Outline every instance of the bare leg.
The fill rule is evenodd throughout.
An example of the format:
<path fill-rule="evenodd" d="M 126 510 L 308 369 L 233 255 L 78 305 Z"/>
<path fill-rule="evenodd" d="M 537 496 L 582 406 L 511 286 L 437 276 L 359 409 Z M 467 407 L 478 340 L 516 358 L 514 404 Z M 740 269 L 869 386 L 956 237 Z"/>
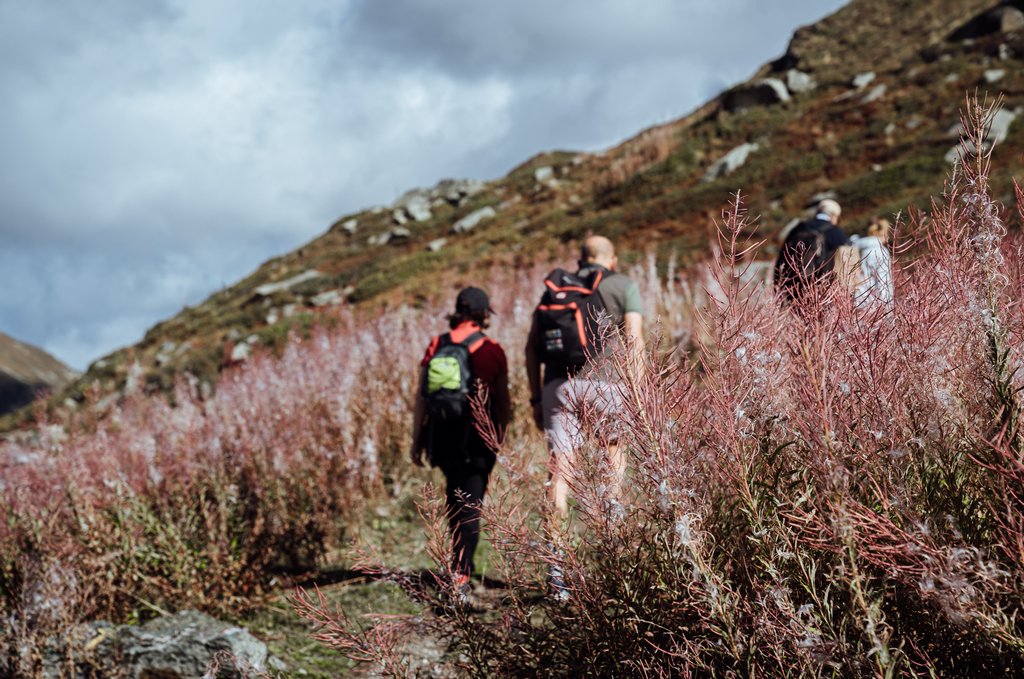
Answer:
<path fill-rule="evenodd" d="M 555 452 L 551 455 L 550 466 L 549 489 L 549 499 L 555 511 L 555 519 L 559 518 L 563 520 L 568 517 L 568 475 L 570 471 L 567 454 Z"/>

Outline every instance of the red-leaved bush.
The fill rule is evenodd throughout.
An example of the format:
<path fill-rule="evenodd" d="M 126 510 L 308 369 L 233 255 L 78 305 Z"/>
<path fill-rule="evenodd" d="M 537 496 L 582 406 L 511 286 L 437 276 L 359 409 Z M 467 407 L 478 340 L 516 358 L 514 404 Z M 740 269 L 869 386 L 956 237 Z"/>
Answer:
<path fill-rule="evenodd" d="M 485 529 L 494 548 L 490 574 L 507 582 L 502 598 L 482 612 L 460 604 L 445 574 L 449 548 L 440 499 L 428 493 L 423 510 L 438 570 L 438 588 L 426 588 L 401 570 L 367 560 L 361 566 L 391 578 L 445 614 L 426 618 L 431 633 L 450 644 L 451 670 L 477 676 L 999 676 L 1024 674 L 1024 470 L 1020 397 L 1024 343 L 1022 241 L 1006 234 L 1004 210 L 988 194 L 988 152 L 981 151 L 958 165 L 943 197 L 898 228 L 894 304 L 859 309 L 841 289 L 819 289 L 797 309 L 785 308 L 750 267 L 747 217 L 738 198 L 722 217 L 718 256 L 684 291 L 674 282 L 670 295 L 643 276 L 649 310 L 665 320 L 639 374 L 620 356 L 609 359 L 617 366 L 626 427 L 618 442 L 630 459 L 626 484 L 617 484 L 606 461 L 601 423 L 585 416 L 586 444 L 576 452 L 575 507 L 568 525 L 555 525 L 546 506 L 540 437 L 521 419 L 499 449 L 503 467 L 484 505 Z M 402 618 L 354 621 L 301 590 L 295 608 L 321 627 L 321 641 L 397 675 L 404 675 Z M 561 570 L 570 595 L 565 602 L 551 595 L 544 580 L 552 565 Z M 983 149 L 984 112 L 972 103 L 969 115 L 974 148 Z M 527 323 L 530 299 L 510 321 L 520 329 Z M 422 633 L 423 619 L 409 619 L 407 632 Z M 680 320 L 683 308 L 696 311 L 696 324 Z"/>

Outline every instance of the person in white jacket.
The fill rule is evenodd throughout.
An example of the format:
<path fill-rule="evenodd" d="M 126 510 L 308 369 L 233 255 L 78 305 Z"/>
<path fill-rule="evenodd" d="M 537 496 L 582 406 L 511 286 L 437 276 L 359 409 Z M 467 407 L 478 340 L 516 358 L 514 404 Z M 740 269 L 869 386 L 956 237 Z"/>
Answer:
<path fill-rule="evenodd" d="M 851 243 L 858 248 L 860 258 L 861 280 L 854 295 L 857 306 L 861 308 L 868 308 L 878 304 L 889 305 L 893 302 L 893 282 L 891 254 L 887 246 L 892 228 L 890 222 L 884 218 L 874 217 L 868 227 L 866 236 L 851 236 Z"/>

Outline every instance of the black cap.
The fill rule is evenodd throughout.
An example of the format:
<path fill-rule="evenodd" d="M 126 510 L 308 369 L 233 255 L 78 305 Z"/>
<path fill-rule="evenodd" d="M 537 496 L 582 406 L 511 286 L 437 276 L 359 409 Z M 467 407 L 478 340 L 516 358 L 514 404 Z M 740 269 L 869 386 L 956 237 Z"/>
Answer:
<path fill-rule="evenodd" d="M 482 289 L 475 287 L 468 287 L 461 290 L 458 294 L 455 305 L 455 310 L 457 314 L 468 315 L 477 315 L 486 312 L 495 313 L 490 307 L 488 295 Z"/>

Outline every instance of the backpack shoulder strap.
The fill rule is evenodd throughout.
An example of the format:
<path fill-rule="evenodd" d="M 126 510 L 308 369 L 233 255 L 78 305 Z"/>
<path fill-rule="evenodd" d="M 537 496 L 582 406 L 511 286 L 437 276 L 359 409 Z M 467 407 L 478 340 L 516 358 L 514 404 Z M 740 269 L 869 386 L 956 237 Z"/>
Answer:
<path fill-rule="evenodd" d="M 458 344 L 470 350 L 475 344 L 481 340 L 486 338 L 486 335 L 482 332 L 478 330 L 471 334 Z"/>

